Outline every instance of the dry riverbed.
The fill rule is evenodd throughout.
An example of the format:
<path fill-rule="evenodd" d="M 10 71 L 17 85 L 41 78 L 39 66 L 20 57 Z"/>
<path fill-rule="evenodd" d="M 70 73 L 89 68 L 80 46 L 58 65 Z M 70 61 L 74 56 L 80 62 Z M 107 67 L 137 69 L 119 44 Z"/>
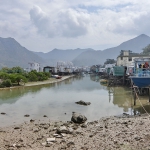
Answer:
<path fill-rule="evenodd" d="M 59 150 L 63 149 L 70 150 L 125 150 L 150 150 L 150 117 L 145 115 L 139 116 L 130 116 L 126 115 L 122 117 L 110 117 L 102 118 L 99 120 L 91 122 L 86 122 L 83 124 L 76 124 L 70 121 L 66 122 L 52 122 L 49 120 L 45 121 L 45 122 L 37 120 L 30 120 L 30 122 L 26 122 L 22 124 L 8 127 L 4 127 L 0 128 L 0 150 L 18 150 L 16 149 L 25 150 Z"/>

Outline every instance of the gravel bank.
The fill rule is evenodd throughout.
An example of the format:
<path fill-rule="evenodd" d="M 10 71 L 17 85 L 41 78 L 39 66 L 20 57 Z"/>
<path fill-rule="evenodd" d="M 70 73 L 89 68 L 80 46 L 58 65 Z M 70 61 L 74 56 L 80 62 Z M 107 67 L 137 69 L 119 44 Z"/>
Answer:
<path fill-rule="evenodd" d="M 87 122 L 83 124 L 76 124 L 70 121 L 66 122 L 53 122 L 49 121 L 45 122 L 35 120 L 31 120 L 27 124 L 26 122 L 22 124 L 13 126 L 0 128 L 0 150 L 18 150 L 16 149 L 25 150 L 59 150 L 63 149 L 70 150 L 150 150 L 150 117 L 145 115 L 139 116 L 130 117 L 127 115 L 124 117 L 112 117 L 102 118 L 99 120 L 91 122 Z"/>

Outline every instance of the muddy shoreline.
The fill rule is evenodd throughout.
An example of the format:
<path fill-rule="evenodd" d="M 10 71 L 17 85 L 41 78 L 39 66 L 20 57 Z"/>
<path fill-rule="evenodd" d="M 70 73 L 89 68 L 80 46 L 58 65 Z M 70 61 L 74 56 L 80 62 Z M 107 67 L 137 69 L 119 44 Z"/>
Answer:
<path fill-rule="evenodd" d="M 64 122 L 60 121 L 56 122 L 52 122 L 48 120 L 44 122 L 39 120 L 30 120 L 30 122 L 24 122 L 23 124 L 0 128 L 0 146 L 1 144 L 0 150 L 18 150 L 16 149 L 25 150 L 30 150 L 28 149 L 37 150 L 49 150 L 47 149 L 55 150 L 59 150 L 63 149 L 70 150 L 110 150 L 114 149 L 118 150 L 146 150 L 150 149 L 150 117 L 146 114 L 139 116 L 130 116 L 126 115 L 121 117 L 113 117 L 115 116 L 100 118 L 102 119 L 90 122 L 88 121 L 82 124 L 77 124 L 70 121 Z"/>

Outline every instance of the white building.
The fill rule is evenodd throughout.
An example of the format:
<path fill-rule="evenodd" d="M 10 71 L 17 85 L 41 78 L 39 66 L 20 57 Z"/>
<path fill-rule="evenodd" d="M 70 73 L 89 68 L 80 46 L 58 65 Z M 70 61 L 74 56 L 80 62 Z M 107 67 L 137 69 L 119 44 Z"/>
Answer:
<path fill-rule="evenodd" d="M 28 68 L 26 68 L 26 71 L 29 72 L 33 70 L 37 70 L 35 71 L 40 72 L 41 71 L 40 64 L 35 62 L 30 63 L 32 62 L 28 63 Z"/>
<path fill-rule="evenodd" d="M 137 58 L 147 58 L 147 55 L 145 55 L 137 53 L 133 53 L 132 51 L 128 50 L 121 50 L 121 52 L 119 56 L 117 58 L 117 66 L 133 66 L 134 64 L 134 59 Z"/>
<path fill-rule="evenodd" d="M 57 67 L 59 71 L 59 72 L 66 73 L 72 73 L 73 71 L 73 63 L 71 62 L 66 62 L 60 61 L 58 62 L 57 63 Z"/>

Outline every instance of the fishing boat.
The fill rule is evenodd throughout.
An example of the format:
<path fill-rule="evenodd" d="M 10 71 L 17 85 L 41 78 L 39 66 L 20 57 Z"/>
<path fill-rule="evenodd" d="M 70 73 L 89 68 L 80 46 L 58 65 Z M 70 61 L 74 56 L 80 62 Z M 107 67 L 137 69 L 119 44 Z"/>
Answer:
<path fill-rule="evenodd" d="M 148 64 L 150 64 L 150 58 L 136 58 L 134 61 L 134 75 L 133 75 L 129 77 L 135 86 L 140 87 L 138 88 L 143 88 L 150 87 L 150 67 L 149 69 Z M 145 65 L 146 65 L 147 63 L 147 67 L 141 67 Z"/>
<path fill-rule="evenodd" d="M 143 76 L 144 77 L 140 76 L 142 77 L 130 76 L 131 80 L 133 81 L 134 85 L 140 87 L 138 88 L 143 88 L 150 87 L 150 75 L 149 77 Z"/>

